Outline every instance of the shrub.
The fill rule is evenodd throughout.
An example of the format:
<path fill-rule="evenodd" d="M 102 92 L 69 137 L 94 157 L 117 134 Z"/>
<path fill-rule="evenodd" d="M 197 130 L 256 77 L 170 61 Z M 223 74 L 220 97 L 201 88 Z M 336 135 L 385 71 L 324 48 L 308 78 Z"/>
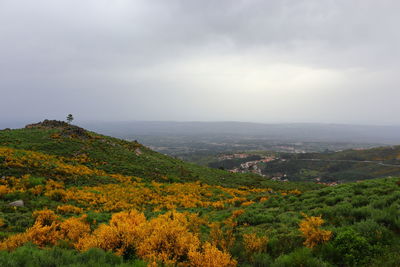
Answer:
<path fill-rule="evenodd" d="M 255 234 L 256 233 L 253 233 L 249 234 L 244 234 L 243 237 L 243 241 L 246 254 L 250 257 L 254 254 L 264 252 L 266 249 L 266 245 L 268 241 L 268 239 L 266 236 L 260 237 Z"/>
<path fill-rule="evenodd" d="M 385 244 L 389 242 L 393 237 L 391 232 L 385 227 L 379 224 L 375 221 L 371 219 L 367 219 L 367 220 L 359 222 L 355 224 L 354 224 L 353 228 L 358 232 L 372 244 L 383 243 Z"/>
<path fill-rule="evenodd" d="M 372 218 L 377 222 L 384 225 L 390 229 L 395 231 L 399 231 L 400 229 L 400 218 L 398 210 L 399 209 L 395 206 L 389 206 L 391 207 L 381 210 L 374 210 L 372 214 Z"/>
<path fill-rule="evenodd" d="M 318 217 L 313 217 L 315 216 L 308 217 L 308 216 L 304 214 L 305 218 L 300 222 L 299 226 L 299 230 L 301 231 L 303 236 L 306 240 L 304 241 L 304 245 L 307 247 L 312 248 L 321 243 L 323 243 L 327 241 L 331 238 L 332 234 L 332 232 L 331 231 L 323 230 L 319 228 L 324 222 L 324 221 L 320 216 Z"/>
<path fill-rule="evenodd" d="M 122 258 L 110 252 L 106 252 L 100 249 L 91 249 L 83 253 L 78 253 L 72 250 L 55 247 L 42 250 L 31 244 L 27 244 L 12 252 L 0 251 L 0 266 L 15 267 L 26 266 L 39 267 L 70 266 L 100 266 L 104 267 L 119 266 L 127 266 L 146 267 L 145 263 L 137 260 L 130 262 L 126 262 L 124 263 Z"/>
<path fill-rule="evenodd" d="M 373 211 L 369 206 L 363 206 L 365 207 L 356 208 L 352 210 L 352 216 L 354 217 L 355 221 L 358 221 L 365 220 L 370 217 Z"/>
<path fill-rule="evenodd" d="M 301 236 L 296 232 L 293 231 L 288 233 L 282 234 L 277 235 L 271 238 L 267 245 L 267 250 L 271 256 L 276 257 L 280 256 L 282 254 L 286 254 L 291 252 L 295 249 L 301 246 L 302 246 L 303 240 Z"/>
<path fill-rule="evenodd" d="M 368 259 L 371 254 L 372 250 L 371 246 L 365 238 L 358 233 L 352 229 L 345 229 L 337 234 L 336 238 L 333 241 L 333 245 L 336 249 L 340 257 L 340 262 L 337 262 L 338 264 L 354 266 L 352 265 L 358 265 L 368 261 Z"/>
<path fill-rule="evenodd" d="M 252 266 L 257 267 L 262 267 L 269 266 L 271 265 L 273 261 L 270 255 L 269 255 L 265 253 L 257 253 L 253 255 L 252 262 Z"/>
<path fill-rule="evenodd" d="M 275 261 L 271 266 L 274 267 L 305 267 L 303 266 L 312 267 L 320 267 L 329 266 L 329 264 L 313 256 L 311 250 L 308 248 L 300 248 L 289 254 L 278 257 Z"/>
<path fill-rule="evenodd" d="M 238 218 L 237 222 L 240 224 L 258 225 L 264 223 L 272 223 L 278 220 L 277 219 L 277 218 L 271 214 L 254 210 L 251 211 L 247 211 Z"/>
<path fill-rule="evenodd" d="M 214 246 L 207 242 L 202 246 L 202 251 L 190 250 L 188 254 L 189 262 L 189 266 L 198 267 L 196 266 L 211 267 L 225 267 L 236 266 L 236 261 L 232 259 L 228 253 L 220 251 Z"/>
<path fill-rule="evenodd" d="M 122 212 L 113 214 L 109 225 L 102 224 L 90 235 L 82 237 L 76 245 L 76 249 L 83 251 L 96 247 L 116 252 L 119 255 L 125 255 L 132 250 L 136 242 L 140 237 L 138 226 L 144 223 L 146 219 L 143 214 L 135 211 L 128 212 Z"/>
<path fill-rule="evenodd" d="M 51 210 L 45 209 L 46 210 L 36 211 L 33 214 L 36 220 L 33 226 L 29 228 L 23 233 L 12 235 L 0 243 L 0 249 L 7 250 L 12 250 L 17 248 L 28 242 L 32 242 L 36 245 L 43 247 L 49 245 L 54 245 L 61 240 L 64 240 L 70 242 L 77 242 L 79 238 L 89 233 L 90 227 L 86 220 L 86 215 L 79 218 L 72 217 L 61 222 L 60 218 Z"/>
<path fill-rule="evenodd" d="M 354 207 L 361 207 L 367 205 L 369 203 L 369 199 L 367 197 L 360 195 L 353 197 L 351 202 Z"/>

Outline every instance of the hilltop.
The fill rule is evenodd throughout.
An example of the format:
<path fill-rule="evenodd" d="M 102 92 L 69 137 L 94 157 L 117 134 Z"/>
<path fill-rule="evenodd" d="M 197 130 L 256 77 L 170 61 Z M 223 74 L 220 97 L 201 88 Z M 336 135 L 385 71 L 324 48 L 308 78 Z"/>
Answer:
<path fill-rule="evenodd" d="M 378 179 L 329 187 L 312 183 L 275 182 L 257 175 L 235 174 L 199 166 L 160 154 L 138 143 L 105 136 L 63 122 L 45 121 L 22 129 L 0 131 L 0 251 L 0 266 L 21 266 L 29 264 L 33 266 L 140 266 L 160 264 L 198 266 L 367 266 L 396 266 L 400 259 L 400 178 Z"/>

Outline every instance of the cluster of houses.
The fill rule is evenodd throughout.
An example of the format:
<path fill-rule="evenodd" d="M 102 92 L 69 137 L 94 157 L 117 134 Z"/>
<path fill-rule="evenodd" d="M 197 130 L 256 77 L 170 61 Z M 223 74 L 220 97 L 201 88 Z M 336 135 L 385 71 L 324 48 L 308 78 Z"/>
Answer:
<path fill-rule="evenodd" d="M 263 175 L 259 166 L 257 165 L 260 163 L 266 163 L 276 159 L 275 157 L 271 156 L 266 156 L 262 158 L 262 159 L 250 161 L 245 162 L 240 165 L 241 166 L 230 170 L 229 171 L 233 173 L 245 173 L 249 172 L 258 174 L 262 176 L 266 176 L 264 175 Z M 241 157 L 244 155 L 248 155 L 247 156 L 242 158 L 245 158 L 251 156 L 248 154 L 234 154 L 232 155 L 237 155 Z M 231 155 L 226 155 L 229 156 Z M 238 158 L 240 157 L 235 157 Z"/>
<path fill-rule="evenodd" d="M 259 163 L 267 163 L 271 161 L 278 159 L 273 156 L 265 156 L 258 160 L 247 161 L 243 163 L 241 163 L 239 167 L 234 168 L 228 171 L 235 173 L 254 173 L 265 177 L 266 175 L 262 174 L 261 169 L 259 166 Z M 235 153 L 237 154 L 221 155 L 219 158 L 220 160 L 244 158 L 251 156 L 251 154 L 241 153 Z M 283 182 L 288 182 L 287 174 L 282 173 L 278 173 L 280 174 L 275 174 L 275 176 L 271 178 L 271 180 Z M 316 183 L 325 185 L 330 186 L 335 186 L 339 184 L 338 182 L 322 182 L 320 177 L 315 178 Z M 285 159 L 280 159 L 281 161 L 285 161 Z"/>

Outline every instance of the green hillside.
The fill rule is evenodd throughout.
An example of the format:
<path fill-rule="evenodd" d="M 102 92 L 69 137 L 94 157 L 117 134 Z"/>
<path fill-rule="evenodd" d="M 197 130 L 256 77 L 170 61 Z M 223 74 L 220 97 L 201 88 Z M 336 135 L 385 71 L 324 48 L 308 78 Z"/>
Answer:
<path fill-rule="evenodd" d="M 400 178 L 376 179 L 331 187 L 310 183 L 274 182 L 256 175 L 234 174 L 191 164 L 154 152 L 139 144 L 100 135 L 62 122 L 48 121 L 24 129 L 0 131 L 0 266 L 165 266 L 384 266 L 398 266 L 400 259 Z"/>
<path fill-rule="evenodd" d="M 400 176 L 400 146 L 391 146 L 362 150 L 347 150 L 339 152 L 327 153 L 282 154 L 281 159 L 268 163 L 262 167 L 262 172 L 269 176 L 273 176 L 281 174 L 286 174 L 287 178 L 292 181 L 315 181 L 317 177 L 322 182 L 355 182 L 353 181 L 394 176 Z"/>
<path fill-rule="evenodd" d="M 35 151 L 68 158 L 90 158 L 90 161 L 84 162 L 82 164 L 112 173 L 137 176 L 150 181 L 175 182 L 200 181 L 212 184 L 226 186 L 237 186 L 241 185 L 271 187 L 283 187 L 280 183 L 270 181 L 257 175 L 247 174 L 234 174 L 224 171 L 204 167 L 193 164 L 155 152 L 138 143 L 105 136 L 57 121 L 45 121 L 45 122 L 22 129 L 0 131 L 0 146 Z M 318 188 L 318 185 L 302 184 L 297 184 L 291 189 L 298 188 L 305 190 L 312 188 Z M 286 189 L 290 189 L 291 185 L 288 185 Z"/>

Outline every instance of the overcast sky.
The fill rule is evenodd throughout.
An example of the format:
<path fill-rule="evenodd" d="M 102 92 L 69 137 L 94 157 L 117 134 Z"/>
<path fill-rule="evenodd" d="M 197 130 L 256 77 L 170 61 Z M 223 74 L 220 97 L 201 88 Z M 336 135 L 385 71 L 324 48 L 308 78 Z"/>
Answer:
<path fill-rule="evenodd" d="M 375 124 L 400 124 L 400 15 L 400 1 L 370 0 L 314 1 L 192 0 L 91 0 L 0 0 L 0 120 L 41 120 L 45 118 L 63 119 L 70 112 L 79 120 L 215 120 L 265 122 L 313 122 Z"/>

